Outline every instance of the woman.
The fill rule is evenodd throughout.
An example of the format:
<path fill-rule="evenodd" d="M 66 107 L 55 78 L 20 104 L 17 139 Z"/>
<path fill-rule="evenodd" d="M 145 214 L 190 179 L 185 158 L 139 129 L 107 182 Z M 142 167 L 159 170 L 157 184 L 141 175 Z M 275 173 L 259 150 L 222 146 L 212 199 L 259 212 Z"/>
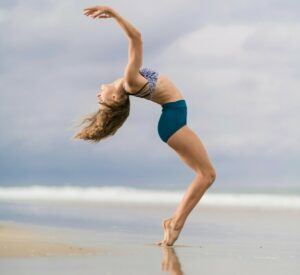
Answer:
<path fill-rule="evenodd" d="M 129 41 L 129 60 L 124 72 L 124 76 L 115 80 L 116 81 L 101 86 L 101 91 L 97 94 L 98 102 L 101 108 L 97 112 L 85 118 L 81 124 L 88 123 L 80 132 L 75 135 L 75 138 L 81 139 L 92 142 L 97 142 L 115 133 L 125 121 L 129 114 L 130 104 L 129 95 L 143 98 L 161 105 L 162 111 L 157 127 L 158 133 L 163 142 L 167 144 L 176 151 L 179 156 L 195 173 L 195 177 L 188 188 L 172 217 L 163 220 L 162 224 L 164 231 L 164 237 L 162 241 L 155 243 L 158 245 L 172 246 L 177 239 L 182 229 L 189 214 L 198 202 L 206 190 L 211 186 L 215 179 L 216 175 L 215 170 L 202 143 L 196 134 L 187 125 L 187 105 L 181 93 L 167 77 L 151 69 L 145 67 L 141 68 L 142 62 L 142 38 L 141 33 L 118 13 L 110 7 L 106 6 L 95 6 L 84 9 L 84 14 L 93 18 L 114 18 L 125 32 Z"/>

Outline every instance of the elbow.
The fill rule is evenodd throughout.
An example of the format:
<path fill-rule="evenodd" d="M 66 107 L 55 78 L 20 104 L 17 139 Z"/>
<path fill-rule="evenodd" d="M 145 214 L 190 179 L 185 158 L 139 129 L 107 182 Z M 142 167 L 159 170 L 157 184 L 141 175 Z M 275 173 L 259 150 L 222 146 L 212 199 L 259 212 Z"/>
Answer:
<path fill-rule="evenodd" d="M 141 32 L 138 32 L 138 31 L 134 33 L 131 37 L 131 39 L 142 41 L 142 36 Z"/>
<path fill-rule="evenodd" d="M 136 35 L 137 35 L 137 37 L 141 39 L 142 37 L 142 36 L 141 32 L 138 31 Z"/>

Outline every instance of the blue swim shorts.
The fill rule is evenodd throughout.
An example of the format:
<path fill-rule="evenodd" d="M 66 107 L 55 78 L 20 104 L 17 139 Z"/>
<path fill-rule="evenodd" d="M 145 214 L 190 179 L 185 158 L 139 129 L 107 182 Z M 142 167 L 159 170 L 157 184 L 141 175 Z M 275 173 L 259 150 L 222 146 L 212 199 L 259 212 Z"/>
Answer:
<path fill-rule="evenodd" d="M 167 142 L 170 137 L 178 130 L 187 124 L 187 108 L 186 101 L 183 99 L 175 101 L 166 103 L 162 105 L 162 113 L 159 120 L 157 127 L 158 133 L 161 139 L 165 142 Z"/>

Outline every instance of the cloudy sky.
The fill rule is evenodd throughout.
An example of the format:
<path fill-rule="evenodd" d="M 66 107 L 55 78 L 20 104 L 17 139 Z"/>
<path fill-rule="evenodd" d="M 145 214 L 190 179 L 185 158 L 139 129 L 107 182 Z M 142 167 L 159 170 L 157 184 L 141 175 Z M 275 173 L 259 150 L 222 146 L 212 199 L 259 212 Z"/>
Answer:
<path fill-rule="evenodd" d="M 188 124 L 199 136 L 206 148 L 217 171 L 215 189 L 233 186 L 299 186 L 300 138 L 299 118 L 300 92 L 299 74 L 300 70 L 300 1 L 215 0 L 207 1 L 186 0 L 150 1 L 73 1 L 30 0 L 26 1 L 2 0 L 0 6 L 0 126 L 0 186 L 30 184 L 141 185 L 158 186 L 177 185 L 184 188 L 194 176 L 193 172 L 183 164 L 174 151 L 159 139 L 157 125 L 161 110 L 160 105 L 137 98 L 131 98 L 131 113 L 128 119 L 115 135 L 95 145 L 71 139 L 75 131 L 72 127 L 81 116 L 98 109 L 96 93 L 102 83 L 108 83 L 121 76 L 127 63 L 128 42 L 124 32 L 113 19 L 92 19 L 83 15 L 83 8 L 96 5 L 110 5 L 142 32 L 144 46 L 143 66 L 151 67 L 168 76 L 182 92 L 188 104 Z"/>

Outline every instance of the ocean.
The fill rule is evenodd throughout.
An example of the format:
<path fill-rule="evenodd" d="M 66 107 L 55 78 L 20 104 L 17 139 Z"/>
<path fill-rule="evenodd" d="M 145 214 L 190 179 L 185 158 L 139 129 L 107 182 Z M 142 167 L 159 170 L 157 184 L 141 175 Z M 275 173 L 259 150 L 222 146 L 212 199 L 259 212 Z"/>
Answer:
<path fill-rule="evenodd" d="M 170 209 L 169 214 L 172 215 L 171 209 L 175 210 L 183 195 L 186 190 L 181 189 L 173 190 L 166 188 L 157 189 L 129 187 L 127 186 L 90 186 L 86 187 L 80 186 L 51 186 L 34 185 L 30 186 L 0 187 L 0 220 L 11 220 L 15 221 L 53 225 L 72 226 L 91 228 L 101 226 L 109 230 L 115 226 L 123 228 L 138 228 L 140 219 L 136 218 L 136 213 L 125 219 L 121 218 L 123 209 L 160 209 L 165 208 Z M 218 209 L 251 209 L 261 211 L 274 211 L 279 210 L 292 211 L 296 211 L 300 210 L 300 194 L 296 192 L 280 192 L 280 190 L 273 189 L 273 193 L 260 190 L 259 192 L 252 188 L 248 191 L 236 189 L 219 192 L 210 188 L 203 196 L 195 208 L 201 209 L 204 207 Z M 164 217 L 152 213 L 143 222 L 143 226 L 144 230 L 150 229 L 154 222 L 160 223 L 159 219 Z M 160 224 L 156 224 L 156 228 L 160 228 Z"/>
<path fill-rule="evenodd" d="M 177 270 L 179 274 L 197 274 L 211 272 L 220 272 L 224 274 L 234 274 L 240 271 L 244 274 L 252 274 L 254 270 L 260 274 L 273 274 L 296 274 L 299 269 L 300 249 L 299 235 L 300 229 L 300 196 L 291 192 L 253 192 L 237 191 L 217 192 L 209 188 L 189 216 L 179 238 L 175 244 L 174 250 L 164 250 L 154 244 L 163 238 L 162 220 L 171 216 L 185 190 L 139 188 L 124 186 L 48 186 L 34 185 L 29 186 L 0 187 L 0 221 L 5 222 L 15 222 L 38 229 L 51 237 L 59 235 L 63 240 L 74 245 L 103 247 L 108 252 L 102 256 L 76 257 L 67 257 L 39 258 L 19 260 L 1 259 L 0 263 L 3 274 L 31 274 L 37 270 L 43 270 L 43 274 L 53 274 L 53 266 L 57 267 L 54 274 L 65 274 L 71 270 L 76 270 L 75 274 L 165 274 L 162 264 L 171 261 L 171 269 Z"/>

